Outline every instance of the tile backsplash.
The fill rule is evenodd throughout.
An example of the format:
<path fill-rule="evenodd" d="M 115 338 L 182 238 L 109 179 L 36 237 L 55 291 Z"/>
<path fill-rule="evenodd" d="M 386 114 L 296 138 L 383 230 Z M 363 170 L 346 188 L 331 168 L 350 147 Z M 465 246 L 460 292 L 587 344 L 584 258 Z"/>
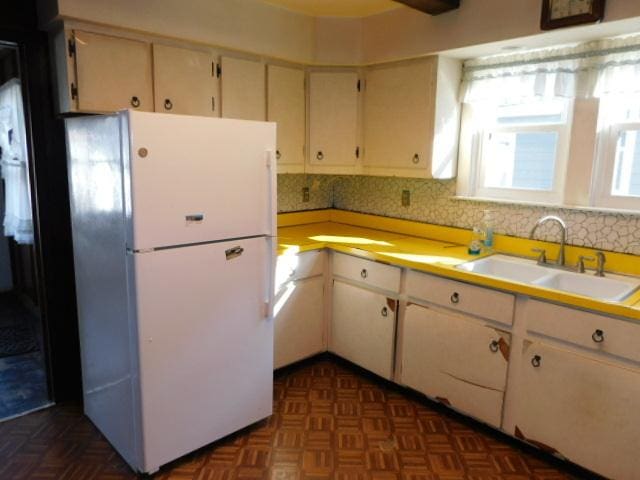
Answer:
<path fill-rule="evenodd" d="M 484 202 L 455 199 L 455 180 L 433 180 L 390 177 L 281 174 L 278 178 L 278 212 L 286 212 L 325 208 L 333 208 L 469 229 L 481 223 L 485 209 L 491 210 L 495 232 L 512 236 L 527 237 L 536 220 L 544 215 L 557 215 L 564 219 L 568 226 L 568 244 L 622 252 L 640 253 L 640 214 L 614 213 L 573 209 Z M 544 228 L 537 229 L 536 238 L 543 240 L 558 241 L 559 237 L 558 227 L 548 223 Z M 403 189 L 410 191 L 410 206 L 403 206 L 401 202 Z M 303 202 L 303 187 L 309 187 L 309 202 Z"/>

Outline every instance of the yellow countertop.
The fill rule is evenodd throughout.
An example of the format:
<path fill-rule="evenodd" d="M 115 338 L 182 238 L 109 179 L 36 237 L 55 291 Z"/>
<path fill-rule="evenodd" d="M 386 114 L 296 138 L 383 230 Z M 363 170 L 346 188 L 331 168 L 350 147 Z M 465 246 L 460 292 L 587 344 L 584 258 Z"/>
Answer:
<path fill-rule="evenodd" d="M 505 280 L 456 269 L 456 265 L 482 257 L 468 254 L 467 247 L 471 232 L 465 230 L 330 209 L 320 211 L 280 214 L 278 220 L 278 255 L 291 254 L 325 248 L 466 282 L 507 291 L 608 314 L 640 320 L 640 290 L 621 303 L 605 302 L 582 296 L 517 282 Z M 546 248 L 551 252 L 556 252 L 556 244 L 496 235 L 494 252 L 501 253 L 532 256 L 529 252 L 532 247 Z M 607 265 L 617 273 L 640 274 L 640 258 L 630 255 L 607 252 Z M 578 255 L 590 254 L 593 250 L 569 246 L 566 255 L 568 261 L 574 261 Z"/>

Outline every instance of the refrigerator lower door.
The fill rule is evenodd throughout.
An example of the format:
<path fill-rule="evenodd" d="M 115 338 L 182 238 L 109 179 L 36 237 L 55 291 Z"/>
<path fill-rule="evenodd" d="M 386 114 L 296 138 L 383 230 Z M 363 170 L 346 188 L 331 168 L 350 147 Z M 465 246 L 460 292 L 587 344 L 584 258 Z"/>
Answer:
<path fill-rule="evenodd" d="M 130 188 L 126 196 L 127 209 L 132 218 L 127 245 L 136 250 L 196 243 L 219 239 L 238 238 L 259 235 L 274 235 L 275 201 L 275 162 L 270 156 L 275 149 L 275 123 L 139 112 L 128 112 L 131 136 L 127 170 L 130 174 Z"/>
<path fill-rule="evenodd" d="M 136 309 L 139 343 L 139 359 L 143 472 L 152 472 L 165 463 L 269 416 L 272 412 L 273 376 L 273 325 L 265 303 L 269 297 L 270 240 L 263 237 L 235 241 L 215 243 L 134 254 Z"/>

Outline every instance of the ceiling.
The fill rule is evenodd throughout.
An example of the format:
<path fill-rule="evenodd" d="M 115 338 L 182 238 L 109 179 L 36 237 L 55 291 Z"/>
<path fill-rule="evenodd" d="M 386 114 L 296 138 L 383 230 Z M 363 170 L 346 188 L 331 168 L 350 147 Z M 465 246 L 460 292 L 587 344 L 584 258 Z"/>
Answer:
<path fill-rule="evenodd" d="M 262 0 L 263 2 L 282 7 L 286 9 L 307 15 L 314 16 L 353 17 L 362 17 L 376 14 L 400 7 L 401 5 L 391 0 Z"/>

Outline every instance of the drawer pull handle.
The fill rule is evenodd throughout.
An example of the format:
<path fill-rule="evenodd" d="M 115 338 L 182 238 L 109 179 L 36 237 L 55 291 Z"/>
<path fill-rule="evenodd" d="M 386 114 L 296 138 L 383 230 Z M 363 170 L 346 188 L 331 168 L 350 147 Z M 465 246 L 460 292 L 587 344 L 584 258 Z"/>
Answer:
<path fill-rule="evenodd" d="M 381 311 L 381 315 L 384 317 L 387 317 L 388 315 L 388 309 L 387 307 L 383 307 Z"/>
<path fill-rule="evenodd" d="M 362 269 L 360 273 L 361 277 L 364 279 L 366 279 L 368 275 L 368 273 L 366 269 Z"/>
<path fill-rule="evenodd" d="M 458 304 L 460 300 L 460 297 L 458 292 L 455 292 L 451 295 L 450 300 L 452 304 Z"/>
<path fill-rule="evenodd" d="M 173 107 L 172 101 L 168 98 L 164 100 L 164 108 L 167 110 L 171 110 Z"/>
<path fill-rule="evenodd" d="M 317 160 L 321 160 L 320 161 L 324 159 L 324 155 L 322 151 L 318 151 L 316 155 Z"/>
<path fill-rule="evenodd" d="M 418 154 L 417 153 L 413 155 L 412 162 L 414 164 L 418 164 L 420 160 L 420 158 Z"/>
<path fill-rule="evenodd" d="M 131 99 L 130 103 L 134 108 L 138 108 L 141 104 L 141 103 L 138 97 L 136 96 L 132 96 Z"/>
<path fill-rule="evenodd" d="M 490 347 L 491 352 L 495 353 L 498 352 L 499 348 L 499 341 L 495 340 L 493 340 L 490 344 L 489 349 Z"/>
<path fill-rule="evenodd" d="M 536 368 L 540 367 L 541 363 L 541 356 L 535 354 L 531 360 L 531 363 L 534 368 Z"/>
<path fill-rule="evenodd" d="M 592 335 L 592 338 L 594 342 L 598 343 L 602 343 L 604 340 L 604 332 L 600 329 L 596 329 Z"/>
<path fill-rule="evenodd" d="M 277 160 L 281 159 L 281 154 L 280 150 L 276 150 L 276 158 Z"/>

